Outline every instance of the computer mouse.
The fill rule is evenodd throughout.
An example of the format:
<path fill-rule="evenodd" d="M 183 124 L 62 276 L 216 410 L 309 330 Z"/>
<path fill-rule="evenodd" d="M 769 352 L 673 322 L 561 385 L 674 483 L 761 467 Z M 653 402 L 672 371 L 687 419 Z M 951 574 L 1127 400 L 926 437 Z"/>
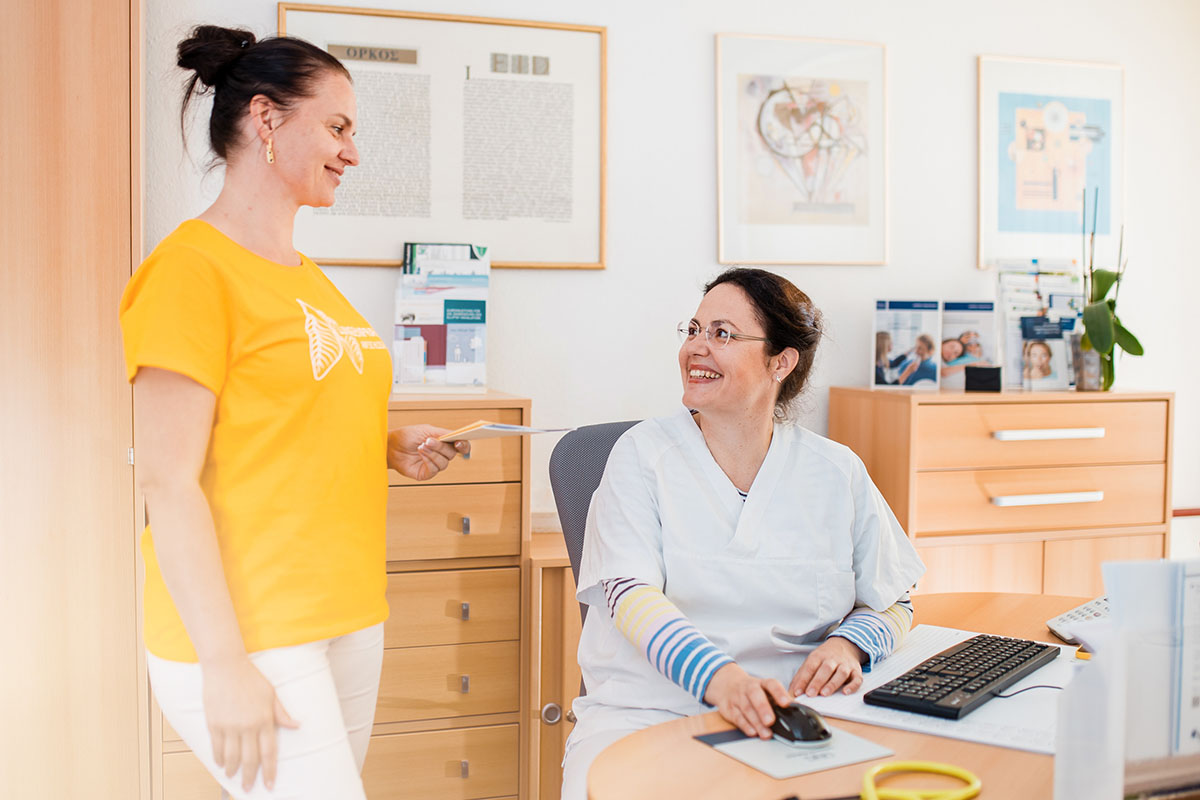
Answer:
<path fill-rule="evenodd" d="M 775 719 L 770 728 L 777 738 L 789 744 L 808 746 L 825 746 L 831 741 L 832 734 L 821 716 L 813 709 L 805 705 L 794 702 L 788 706 L 780 707 L 771 699 L 772 709 L 775 715 Z"/>

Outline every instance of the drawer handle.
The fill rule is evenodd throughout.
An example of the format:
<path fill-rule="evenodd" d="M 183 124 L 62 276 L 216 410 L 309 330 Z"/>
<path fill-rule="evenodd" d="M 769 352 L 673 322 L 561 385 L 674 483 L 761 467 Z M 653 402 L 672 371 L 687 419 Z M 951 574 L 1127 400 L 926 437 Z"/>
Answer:
<path fill-rule="evenodd" d="M 1105 437 L 1106 429 L 1102 427 L 1082 428 L 1026 429 L 997 430 L 992 432 L 992 437 L 999 441 L 1035 441 L 1089 439 L 1100 439 Z"/>
<path fill-rule="evenodd" d="M 470 689 L 470 675 L 461 675 L 460 678 L 460 692 L 464 694 L 469 693 Z"/>
<path fill-rule="evenodd" d="M 577 718 L 573 711 L 574 710 L 569 710 L 566 715 L 567 721 L 573 724 L 577 722 Z"/>
<path fill-rule="evenodd" d="M 1078 492 L 996 496 L 990 498 L 992 505 L 1003 507 L 1074 504 L 1100 502 L 1104 499 L 1104 491 L 1084 491 Z"/>
<path fill-rule="evenodd" d="M 471 521 L 469 516 L 463 515 L 461 522 L 461 531 L 462 535 L 469 535 L 471 531 Z"/>
<path fill-rule="evenodd" d="M 541 710 L 541 717 L 543 722 L 549 725 L 554 725 L 560 722 L 562 718 L 562 711 L 561 706 L 557 703 L 551 702 L 544 705 Z"/>
<path fill-rule="evenodd" d="M 469 621 L 470 617 L 470 602 L 462 602 L 461 605 L 461 617 L 462 621 Z"/>
<path fill-rule="evenodd" d="M 460 763 L 461 778 L 466 779 L 469 777 L 469 760 L 462 760 Z"/>

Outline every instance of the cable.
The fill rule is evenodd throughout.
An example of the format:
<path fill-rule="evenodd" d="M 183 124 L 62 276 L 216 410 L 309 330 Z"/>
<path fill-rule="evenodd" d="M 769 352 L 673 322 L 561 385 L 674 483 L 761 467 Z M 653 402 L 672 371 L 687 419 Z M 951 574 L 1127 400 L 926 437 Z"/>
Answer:
<path fill-rule="evenodd" d="M 992 697 L 1003 699 L 1007 699 L 1028 691 L 1035 689 L 1052 689 L 1061 690 L 1065 687 L 1052 685 L 1034 685 L 1006 694 L 996 694 Z"/>

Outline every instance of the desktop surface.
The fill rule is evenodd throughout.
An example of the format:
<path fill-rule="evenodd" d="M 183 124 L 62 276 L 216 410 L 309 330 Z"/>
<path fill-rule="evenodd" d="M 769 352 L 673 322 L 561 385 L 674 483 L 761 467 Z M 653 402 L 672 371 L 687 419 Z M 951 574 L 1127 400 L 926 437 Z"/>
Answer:
<path fill-rule="evenodd" d="M 778 781 L 722 754 L 691 737 L 732 728 L 716 711 L 654 726 L 621 739 L 599 754 L 589 773 L 588 786 L 590 800 L 660 800 L 665 797 L 726 798 L 777 800 L 793 795 L 803 798 L 858 796 L 863 774 L 870 766 L 890 760 L 920 760 L 945 762 L 970 770 L 983 780 L 983 798 L 1052 797 L 1053 757 L 827 717 L 828 724 L 892 749 L 895 756 Z M 1084 602 L 1086 598 L 1020 594 L 982 593 L 914 594 L 915 624 L 929 624 L 1043 641 L 1054 641 L 1044 621 Z M 900 775 L 886 780 L 888 786 L 915 788 L 951 788 L 960 784 L 941 775 Z"/>

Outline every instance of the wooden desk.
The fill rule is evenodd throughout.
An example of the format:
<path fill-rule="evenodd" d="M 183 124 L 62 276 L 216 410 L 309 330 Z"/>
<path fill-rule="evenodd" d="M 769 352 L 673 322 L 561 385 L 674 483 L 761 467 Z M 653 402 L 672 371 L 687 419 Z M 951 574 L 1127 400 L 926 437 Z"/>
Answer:
<path fill-rule="evenodd" d="M 887 760 L 906 759 L 941 761 L 961 766 L 977 774 L 983 782 L 982 798 L 1049 798 L 1052 794 L 1053 757 L 835 719 L 831 724 L 894 750 L 895 756 L 779 781 L 691 739 L 696 735 L 732 728 L 716 711 L 657 725 L 621 739 L 602 752 L 589 771 L 588 786 L 590 800 L 660 800 L 665 797 L 726 798 L 777 800 L 793 795 L 803 798 L 825 798 L 859 794 L 863 772 L 870 766 Z M 1043 622 L 1083 602 L 1087 598 L 991 593 L 946 593 L 915 596 L 916 624 L 924 623 L 1046 641 L 1054 639 Z M 954 786 L 958 782 L 932 775 L 891 777 L 886 785 L 917 787 Z"/>

